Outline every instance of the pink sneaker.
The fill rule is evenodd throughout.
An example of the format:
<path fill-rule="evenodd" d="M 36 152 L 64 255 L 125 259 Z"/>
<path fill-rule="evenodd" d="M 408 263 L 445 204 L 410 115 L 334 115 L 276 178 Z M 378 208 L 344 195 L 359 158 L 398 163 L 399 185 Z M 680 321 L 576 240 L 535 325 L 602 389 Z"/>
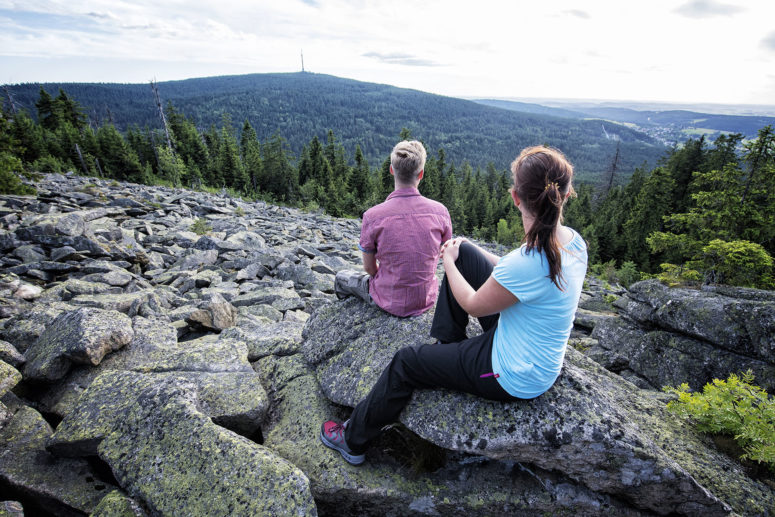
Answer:
<path fill-rule="evenodd" d="M 361 465 L 365 460 L 365 454 L 356 454 L 351 451 L 345 440 L 344 433 L 349 420 L 341 424 L 334 421 L 327 421 L 322 424 L 320 438 L 324 445 L 339 452 L 346 461 L 353 465 Z"/>

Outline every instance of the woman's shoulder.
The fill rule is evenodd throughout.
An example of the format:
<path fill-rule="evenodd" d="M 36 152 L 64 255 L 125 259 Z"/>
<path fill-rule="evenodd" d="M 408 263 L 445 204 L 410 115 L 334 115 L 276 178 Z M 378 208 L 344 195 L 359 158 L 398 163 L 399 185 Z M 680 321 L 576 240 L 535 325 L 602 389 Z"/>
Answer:
<path fill-rule="evenodd" d="M 587 243 L 579 233 L 574 229 L 563 225 L 563 229 L 568 231 L 565 235 L 565 239 L 561 239 L 562 245 L 563 248 L 571 250 L 587 250 Z"/>

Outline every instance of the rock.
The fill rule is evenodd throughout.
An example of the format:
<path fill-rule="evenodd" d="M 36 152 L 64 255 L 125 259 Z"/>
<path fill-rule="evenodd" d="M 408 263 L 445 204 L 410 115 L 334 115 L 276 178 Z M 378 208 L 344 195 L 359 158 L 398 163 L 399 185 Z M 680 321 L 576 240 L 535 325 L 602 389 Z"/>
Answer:
<path fill-rule="evenodd" d="M 574 325 L 582 327 L 591 330 L 596 326 L 596 324 L 603 320 L 617 317 L 615 313 L 608 311 L 603 312 L 593 311 L 581 308 L 579 308 L 575 314 Z"/>
<path fill-rule="evenodd" d="M 146 517 L 147 514 L 136 501 L 127 496 L 117 489 L 105 495 L 89 517 Z"/>
<path fill-rule="evenodd" d="M 22 380 L 22 374 L 12 366 L 4 361 L 0 359 L 0 398 Z"/>
<path fill-rule="evenodd" d="M 24 512 L 21 503 L 14 501 L 0 501 L 0 517 L 24 517 Z"/>
<path fill-rule="evenodd" d="M 15 368 L 18 368 L 24 364 L 25 360 L 24 356 L 18 352 L 16 348 L 10 343 L 0 340 L 0 360 L 7 363 Z"/>
<path fill-rule="evenodd" d="M 677 512 L 689 515 L 728 514 L 730 504 L 737 512 L 754 513 L 775 504 L 773 491 L 745 476 L 740 466 L 707 446 L 689 426 L 668 413 L 662 401 L 607 372 L 569 347 L 562 375 L 548 392 L 535 399 L 504 404 L 445 390 L 417 390 L 399 420 L 423 438 L 448 449 L 527 463 L 561 472 L 595 490 L 627 499 L 634 506 L 659 513 Z M 352 407 L 366 394 L 398 348 L 419 343 L 429 332 L 431 314 L 400 320 L 353 298 L 321 308 L 305 325 L 303 350 L 306 361 L 314 367 L 323 392 L 332 402 Z"/>
<path fill-rule="evenodd" d="M 7 320 L 0 334 L 4 340 L 6 340 L 15 346 L 20 352 L 24 353 L 31 344 L 35 342 L 47 327 L 63 312 L 74 309 L 71 305 L 60 303 L 53 303 L 51 304 L 37 304 L 30 307 L 21 314 L 14 316 Z"/>
<path fill-rule="evenodd" d="M 0 432 L 0 450 L 4 450 L 0 457 L 0 480 L 3 485 L 34 500 L 41 509 L 51 515 L 73 516 L 91 513 L 105 494 L 114 488 L 111 484 L 100 480 L 85 460 L 57 458 L 46 451 L 44 447 L 46 441 L 52 432 L 51 428 L 37 411 L 28 407 L 22 407 L 13 418 Z"/>
<path fill-rule="evenodd" d="M 293 281 L 296 289 L 316 289 L 323 292 L 333 292 L 335 275 L 331 274 L 322 274 L 312 270 L 310 267 L 297 264 L 284 263 L 277 267 L 277 278 Z"/>
<path fill-rule="evenodd" d="M 239 231 L 229 236 L 225 241 L 239 245 L 243 249 L 248 249 L 252 250 L 265 248 L 266 244 L 265 239 L 260 235 L 254 232 L 246 231 Z"/>
<path fill-rule="evenodd" d="M 311 371 L 299 355 L 285 357 L 267 356 L 256 363 L 276 402 L 273 422 L 265 433 L 265 445 L 302 469 L 309 478 L 312 492 L 321 511 L 346 515 L 447 515 L 456 516 L 479 515 L 532 515 L 537 514 L 560 515 L 637 515 L 641 514 L 604 494 L 597 494 L 569 479 L 534 468 L 528 469 L 515 462 L 502 462 L 477 456 L 447 454 L 443 459 L 444 466 L 434 465 L 431 472 L 414 470 L 405 463 L 419 460 L 412 454 L 439 454 L 438 450 L 407 432 L 389 431 L 396 439 L 395 444 L 383 443 L 383 448 L 404 451 L 398 460 L 375 447 L 368 451 L 369 461 L 358 467 L 350 466 L 335 452 L 323 446 L 319 441 L 320 423 L 337 415 L 337 408 L 325 399 Z"/>
<path fill-rule="evenodd" d="M 296 300 L 300 298 L 294 290 L 280 287 L 260 287 L 252 291 L 237 296 L 230 301 L 236 307 L 265 304 L 272 304 L 276 301 L 281 299 L 286 300 Z"/>
<path fill-rule="evenodd" d="M 234 326 L 237 316 L 237 310 L 232 304 L 228 302 L 219 294 L 214 294 L 204 304 L 201 308 L 191 313 L 185 320 L 189 323 L 197 324 L 205 328 L 220 332 L 225 329 Z"/>
<path fill-rule="evenodd" d="M 218 250 L 205 250 L 203 251 L 192 251 L 186 254 L 172 265 L 172 269 L 183 270 L 187 270 L 196 269 L 200 267 L 215 264 L 218 258 Z"/>
<path fill-rule="evenodd" d="M 775 299 L 757 299 L 755 290 L 746 290 L 750 293 L 744 298 L 736 298 L 716 293 L 683 288 L 669 288 L 654 280 L 647 280 L 632 285 L 628 294 L 618 305 L 628 316 L 639 322 L 653 325 L 710 343 L 729 351 L 775 364 Z M 736 291 L 725 291 L 729 294 L 747 291 L 739 287 Z"/>
<path fill-rule="evenodd" d="M 271 354 L 276 355 L 291 355 L 298 352 L 302 341 L 302 335 L 303 323 L 290 321 L 284 321 L 268 324 L 263 323 L 243 325 L 229 329 L 222 334 L 223 338 L 228 338 L 245 343 L 248 349 L 248 358 L 251 362 Z"/>
<path fill-rule="evenodd" d="M 703 386 L 715 378 L 726 379 L 730 373 L 738 373 L 752 370 L 756 383 L 770 392 L 775 391 L 775 365 L 713 346 L 707 342 L 664 330 L 646 330 L 619 317 L 600 322 L 590 336 L 600 344 L 595 350 L 594 359 L 613 372 L 628 369 L 647 381 L 654 390 L 667 385 L 675 386 L 685 382 L 694 390 L 702 390 Z"/>
<path fill-rule="evenodd" d="M 84 295 L 91 295 L 110 294 L 117 295 L 123 292 L 120 288 L 111 286 L 104 283 L 93 282 L 79 279 L 72 278 L 47 289 L 41 295 L 42 298 L 48 300 L 61 300 L 68 301 L 77 296 Z"/>
<path fill-rule="evenodd" d="M 107 371 L 94 379 L 62 421 L 49 441 L 49 449 L 63 456 L 96 455 L 98 445 L 107 435 L 116 430 L 124 416 L 135 404 L 142 403 L 142 394 L 166 390 L 189 390 L 195 395 L 199 409 L 216 423 L 235 431 L 248 435 L 255 433 L 266 414 L 268 407 L 267 396 L 255 372 L 235 373 L 171 372 L 146 374 L 128 371 Z"/>
<path fill-rule="evenodd" d="M 98 309 L 83 308 L 60 314 L 27 351 L 25 355 L 27 362 L 24 369 L 25 378 L 52 381 L 62 378 L 68 371 L 71 363 L 98 365 L 105 355 L 120 348 L 132 340 L 133 333 L 131 320 L 124 314 L 114 311 L 106 311 Z"/>
<path fill-rule="evenodd" d="M 153 514 L 174 515 L 317 515 L 305 474 L 291 464 L 275 455 L 269 450 L 215 424 L 200 409 L 194 384 L 171 379 L 158 383 L 137 385 L 129 376 L 137 376 L 126 372 L 110 375 L 105 381 L 126 377 L 126 385 L 132 391 L 125 396 L 126 406 L 111 424 L 112 429 L 99 440 L 98 455 L 109 465 L 120 484 L 129 494 L 143 502 Z M 101 385 L 103 377 L 99 377 L 83 398 Z M 67 419 L 59 427 L 67 426 Z"/>
<path fill-rule="evenodd" d="M 149 289 L 130 293 L 122 292 L 124 293 L 111 294 L 108 292 L 102 294 L 86 295 L 79 295 L 72 298 L 69 302 L 73 305 L 88 307 L 93 307 L 106 310 L 111 310 L 120 312 L 131 315 L 131 310 L 133 306 L 139 306 L 149 302 L 156 296 L 153 289 Z"/>

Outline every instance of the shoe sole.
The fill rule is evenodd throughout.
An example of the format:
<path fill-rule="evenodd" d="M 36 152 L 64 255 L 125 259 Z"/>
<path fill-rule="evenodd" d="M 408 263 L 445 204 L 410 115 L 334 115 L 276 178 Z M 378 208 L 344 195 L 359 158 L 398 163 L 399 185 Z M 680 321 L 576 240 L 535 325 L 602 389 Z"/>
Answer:
<path fill-rule="evenodd" d="M 365 455 L 353 455 L 348 453 L 328 439 L 326 437 L 322 431 L 319 437 L 324 445 L 340 453 L 343 458 L 350 464 L 356 466 L 363 464 L 365 460 Z"/>

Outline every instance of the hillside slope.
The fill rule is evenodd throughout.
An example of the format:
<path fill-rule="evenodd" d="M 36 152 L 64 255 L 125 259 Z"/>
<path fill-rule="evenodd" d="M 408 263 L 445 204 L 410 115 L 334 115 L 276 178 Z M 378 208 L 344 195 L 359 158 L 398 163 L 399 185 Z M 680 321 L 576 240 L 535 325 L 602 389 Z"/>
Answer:
<path fill-rule="evenodd" d="M 616 124 L 606 123 L 607 136 L 598 121 L 573 120 L 537 114 L 520 113 L 481 105 L 474 102 L 380 84 L 368 83 L 311 73 L 258 74 L 191 79 L 157 83 L 164 103 L 170 102 L 203 128 L 221 124 L 224 115 L 230 115 L 234 125 L 239 127 L 248 119 L 263 141 L 277 131 L 286 139 L 296 156 L 314 135 L 324 137 L 329 128 L 351 153 L 358 143 L 373 167 L 386 157 L 402 128 L 407 128 L 433 151 L 443 147 L 449 159 L 460 165 L 466 159 L 475 166 L 492 162 L 500 169 L 506 168 L 519 150 L 527 145 L 548 144 L 558 147 L 568 154 L 581 174 L 593 179 L 608 167 L 617 143 L 621 142 L 621 169 L 625 175 L 645 163 L 652 166 L 666 150 L 662 144 L 644 134 Z M 120 130 L 132 125 L 158 127 L 159 123 L 150 87 L 146 84 L 48 83 L 41 86 L 54 95 L 60 87 L 83 105 L 92 120 L 104 122 L 109 116 Z M 17 103 L 34 113 L 40 84 L 23 84 L 8 87 Z"/>

